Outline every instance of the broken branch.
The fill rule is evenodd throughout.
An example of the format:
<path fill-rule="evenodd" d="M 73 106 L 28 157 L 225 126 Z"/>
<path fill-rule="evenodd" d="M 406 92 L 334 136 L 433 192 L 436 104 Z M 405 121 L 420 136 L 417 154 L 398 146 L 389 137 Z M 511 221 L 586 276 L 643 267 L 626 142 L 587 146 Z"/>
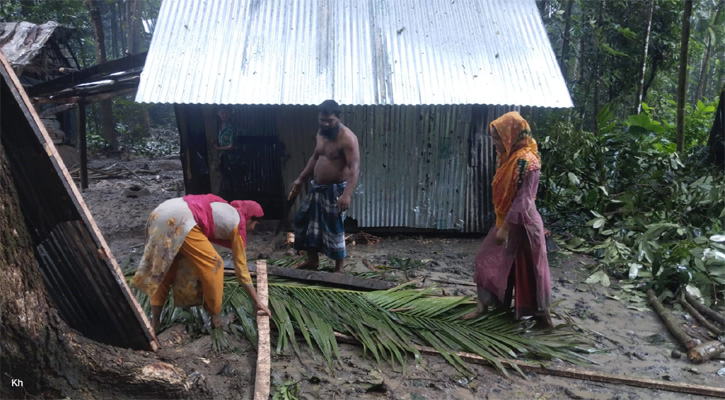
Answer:
<path fill-rule="evenodd" d="M 695 341 L 681 330 L 668 311 L 663 306 L 656 296 L 653 290 L 649 289 L 647 292 L 648 300 L 658 315 L 670 332 L 678 341 L 684 347 L 689 350 L 697 345 Z"/>
<path fill-rule="evenodd" d="M 719 355 L 725 351 L 725 344 L 719 341 L 710 341 L 701 344 L 693 348 L 688 351 L 688 359 L 692 362 L 698 364 L 709 360 Z"/>
<path fill-rule="evenodd" d="M 717 312 L 706 306 L 693 297 L 689 293 L 685 293 L 685 297 L 688 303 L 689 303 L 702 314 L 708 317 L 714 321 L 725 327 L 725 317 L 721 315 Z"/>
<path fill-rule="evenodd" d="M 703 326 L 710 331 L 717 335 L 721 335 L 725 332 L 716 326 L 711 323 L 706 319 L 688 302 L 683 294 L 680 299 L 680 302 L 687 311 Z"/>
<path fill-rule="evenodd" d="M 141 177 L 129 168 L 125 166 L 123 166 L 123 168 L 130 172 L 130 173 L 142 182 L 146 184 L 146 185 L 150 185 L 150 183 Z"/>

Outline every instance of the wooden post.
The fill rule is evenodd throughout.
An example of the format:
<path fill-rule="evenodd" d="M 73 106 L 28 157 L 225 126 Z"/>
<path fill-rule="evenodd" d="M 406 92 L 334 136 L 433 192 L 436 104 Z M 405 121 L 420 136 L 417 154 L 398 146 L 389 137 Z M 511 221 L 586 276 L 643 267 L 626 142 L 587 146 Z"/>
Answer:
<path fill-rule="evenodd" d="M 258 330 L 258 357 L 257 361 L 254 400 L 268 400 L 270 395 L 270 375 L 271 371 L 270 342 L 270 317 L 266 315 L 261 315 L 258 313 L 256 317 Z M 267 286 L 266 260 L 258 260 L 256 263 L 257 296 L 260 304 L 268 307 L 268 284 Z"/>
<path fill-rule="evenodd" d="M 81 190 L 87 189 L 88 185 L 87 155 L 87 145 L 86 122 L 86 117 L 85 98 L 81 96 L 78 100 L 79 119 L 78 117 L 79 131 L 79 136 L 80 168 L 79 167 L 80 175 Z"/>

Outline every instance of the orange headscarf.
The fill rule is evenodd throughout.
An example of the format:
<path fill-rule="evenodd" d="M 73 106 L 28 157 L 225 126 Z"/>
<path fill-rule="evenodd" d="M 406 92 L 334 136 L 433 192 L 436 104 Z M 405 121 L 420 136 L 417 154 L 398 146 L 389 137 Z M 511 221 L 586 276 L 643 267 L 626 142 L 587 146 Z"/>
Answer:
<path fill-rule="evenodd" d="M 492 184 L 493 190 L 493 201 L 496 217 L 496 226 L 501 228 L 515 196 L 527 173 L 541 168 L 541 163 L 536 141 L 532 138 L 530 128 L 526 120 L 522 118 L 518 112 L 512 110 L 490 123 L 489 132 L 495 127 L 506 149 L 505 153 L 498 152 L 497 170 Z"/>

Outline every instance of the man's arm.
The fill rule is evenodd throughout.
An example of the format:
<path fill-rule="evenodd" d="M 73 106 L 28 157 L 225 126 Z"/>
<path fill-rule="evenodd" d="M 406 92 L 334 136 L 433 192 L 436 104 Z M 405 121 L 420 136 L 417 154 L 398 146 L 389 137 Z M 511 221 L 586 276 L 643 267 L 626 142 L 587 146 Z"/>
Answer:
<path fill-rule="evenodd" d="M 319 157 L 318 150 L 317 141 L 312 155 L 307 164 L 299 176 L 292 184 L 290 192 L 288 196 L 288 200 L 292 200 L 299 192 L 303 181 L 309 176 L 313 173 L 316 163 Z"/>
<path fill-rule="evenodd" d="M 347 165 L 349 169 L 349 174 L 346 180 L 347 183 L 342 195 L 338 199 L 338 207 L 340 212 L 346 211 L 349 207 L 351 200 L 351 196 L 357 184 L 359 176 L 360 157 L 359 150 L 359 144 L 356 136 L 351 132 L 350 138 L 344 143 L 343 148 Z"/>

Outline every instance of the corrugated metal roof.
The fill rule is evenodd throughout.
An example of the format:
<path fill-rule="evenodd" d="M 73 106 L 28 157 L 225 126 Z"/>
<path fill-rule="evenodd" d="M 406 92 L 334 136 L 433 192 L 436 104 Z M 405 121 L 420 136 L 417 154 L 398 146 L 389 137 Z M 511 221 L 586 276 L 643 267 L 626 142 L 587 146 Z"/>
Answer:
<path fill-rule="evenodd" d="M 64 46 L 51 49 L 45 54 L 46 59 L 41 62 L 35 60 L 42 52 L 49 40 L 54 37 L 60 44 L 64 44 L 76 29 L 62 26 L 56 22 L 50 21 L 40 25 L 24 22 L 8 22 L 0 23 L 0 49 L 18 74 L 22 74 L 23 68 L 35 63 L 46 69 L 55 69 L 59 66 L 78 68 L 73 57 Z M 59 75 L 59 71 L 49 71 L 52 76 Z M 49 66 L 46 64 L 54 64 Z"/>
<path fill-rule="evenodd" d="M 455 1 L 385 0 L 293 0 L 289 1 L 235 0 L 168 0 L 163 2 L 136 98 L 137 102 L 193 104 L 281 104 L 292 105 L 317 104 L 330 97 L 345 105 L 401 105 L 490 104 L 546 107 L 573 107 L 534 0 L 459 0 Z"/>

